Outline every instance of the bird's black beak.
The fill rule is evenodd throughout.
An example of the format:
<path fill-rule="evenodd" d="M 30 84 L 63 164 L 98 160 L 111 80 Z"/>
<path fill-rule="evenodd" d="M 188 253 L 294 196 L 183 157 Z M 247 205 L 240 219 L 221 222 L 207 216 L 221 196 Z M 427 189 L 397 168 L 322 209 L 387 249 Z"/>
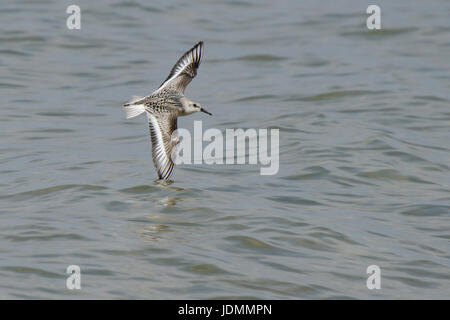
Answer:
<path fill-rule="evenodd" d="M 205 109 L 203 108 L 201 108 L 200 111 L 212 116 L 212 114 Z"/>

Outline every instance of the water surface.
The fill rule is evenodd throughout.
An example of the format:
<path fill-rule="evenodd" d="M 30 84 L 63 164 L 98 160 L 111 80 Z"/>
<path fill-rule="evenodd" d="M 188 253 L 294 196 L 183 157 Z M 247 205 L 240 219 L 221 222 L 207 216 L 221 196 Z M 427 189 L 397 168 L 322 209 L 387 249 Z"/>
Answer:
<path fill-rule="evenodd" d="M 66 29 L 66 9 L 73 1 L 35 1 L 3 1 L 0 17 L 0 222 L 0 298 L 27 299 L 57 298 L 70 299 L 157 299 L 253 298 L 258 299 L 322 299 L 449 298 L 450 185 L 450 83 L 449 68 L 450 30 L 448 1 L 380 1 L 383 31 L 367 31 L 365 10 L 370 3 L 365 1 L 231 1 L 226 3 L 167 1 L 76 1 L 82 11 L 81 31 Z M 178 126 L 192 130 L 193 120 L 203 120 L 203 128 L 278 128 L 280 132 L 280 170 L 276 176 L 260 176 L 258 166 L 232 166 L 184 165 L 177 167 L 172 185 L 155 184 L 145 117 L 125 121 L 121 106 L 132 95 L 147 95 L 161 83 L 178 57 L 200 39 L 205 42 L 205 59 L 185 94 L 204 105 L 214 116 L 198 114 L 180 119 Z M 65 269 L 71 264 L 82 267 L 82 290 L 67 291 Z M 366 289 L 366 267 L 375 264 L 382 270 L 382 290 Z"/>

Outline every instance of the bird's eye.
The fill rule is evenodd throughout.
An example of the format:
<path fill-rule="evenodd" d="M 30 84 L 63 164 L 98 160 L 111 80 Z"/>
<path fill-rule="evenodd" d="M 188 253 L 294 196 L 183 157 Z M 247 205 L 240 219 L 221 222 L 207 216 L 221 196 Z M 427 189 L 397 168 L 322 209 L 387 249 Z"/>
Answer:
<path fill-rule="evenodd" d="M 194 107 L 197 107 L 197 104 L 193 104 Z"/>

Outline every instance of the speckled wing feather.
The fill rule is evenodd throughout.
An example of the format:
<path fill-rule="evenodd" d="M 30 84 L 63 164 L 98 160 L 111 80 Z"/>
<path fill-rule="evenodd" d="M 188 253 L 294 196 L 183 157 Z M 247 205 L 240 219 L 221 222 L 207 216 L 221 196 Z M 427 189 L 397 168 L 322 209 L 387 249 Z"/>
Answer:
<path fill-rule="evenodd" d="M 192 48 L 185 53 L 176 63 L 173 67 L 169 75 L 164 82 L 160 86 L 157 91 L 170 90 L 174 90 L 182 93 L 183 94 L 186 87 L 192 80 L 196 76 L 198 67 L 200 65 L 203 54 L 203 43 L 204 42 L 200 41 Z"/>
<path fill-rule="evenodd" d="M 153 162 L 157 172 L 159 179 L 167 180 L 173 172 L 176 147 L 178 140 L 176 136 L 172 137 L 172 133 L 177 129 L 177 119 L 176 114 L 169 112 L 163 112 L 159 113 L 147 113 L 149 122 L 150 135 L 152 147 L 152 154 Z"/>

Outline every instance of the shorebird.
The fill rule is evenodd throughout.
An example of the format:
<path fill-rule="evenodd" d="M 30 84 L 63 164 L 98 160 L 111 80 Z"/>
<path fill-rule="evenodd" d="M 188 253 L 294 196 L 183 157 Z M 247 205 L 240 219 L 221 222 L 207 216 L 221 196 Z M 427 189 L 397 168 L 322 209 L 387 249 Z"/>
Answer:
<path fill-rule="evenodd" d="M 159 179 L 166 180 L 170 177 L 173 171 L 176 151 L 176 147 L 179 141 L 176 134 L 172 135 L 177 128 L 177 117 L 184 116 L 200 111 L 212 115 L 197 102 L 191 100 L 184 96 L 184 90 L 196 75 L 203 55 L 203 43 L 201 40 L 189 50 L 182 55 L 172 68 L 167 78 L 159 87 L 156 91 L 145 97 L 134 97 L 127 103 L 123 106 L 126 114 L 126 118 L 129 119 L 146 112 L 148 119 L 152 149 L 152 157 Z"/>

